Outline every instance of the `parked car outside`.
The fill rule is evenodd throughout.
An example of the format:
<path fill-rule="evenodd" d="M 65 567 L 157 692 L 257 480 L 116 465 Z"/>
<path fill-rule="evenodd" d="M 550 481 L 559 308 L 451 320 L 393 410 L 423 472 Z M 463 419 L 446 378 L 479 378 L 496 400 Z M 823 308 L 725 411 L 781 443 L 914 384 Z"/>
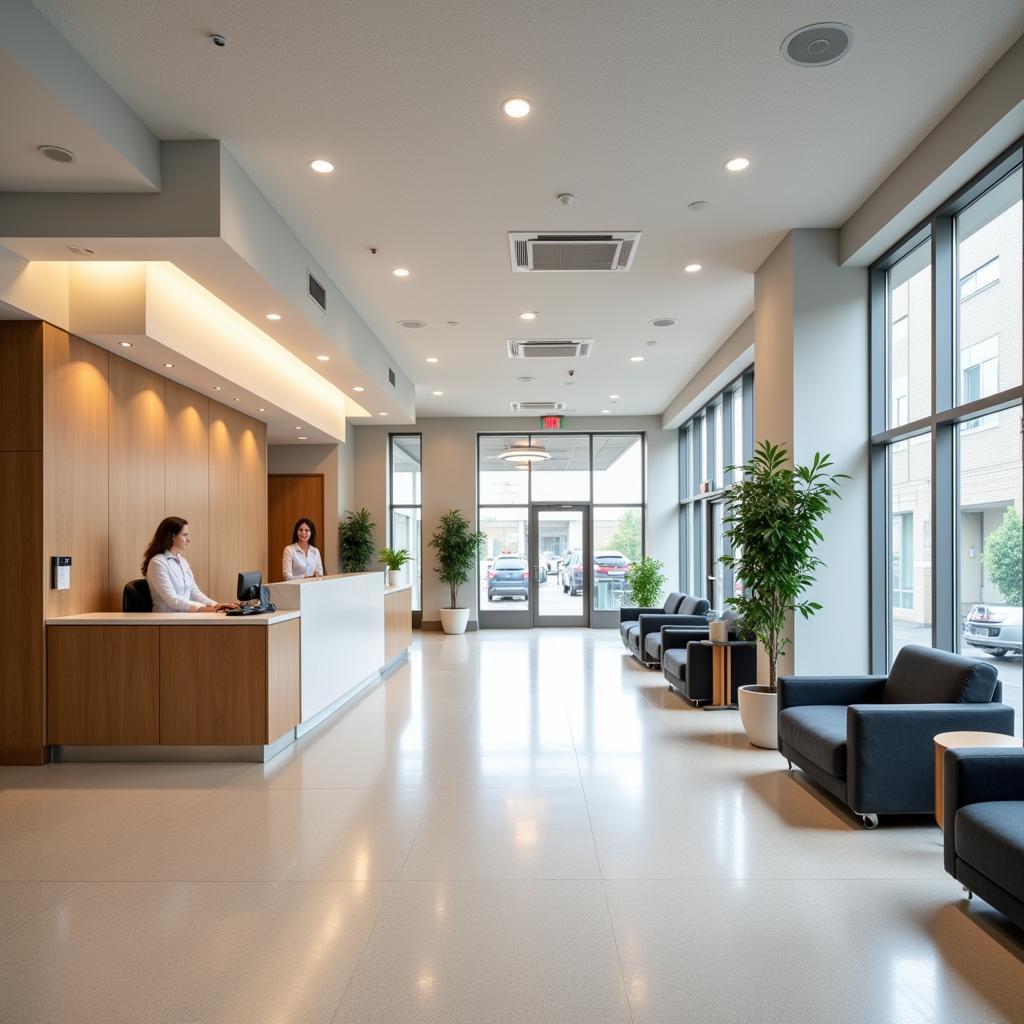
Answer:
<path fill-rule="evenodd" d="M 970 646 L 982 650 L 999 659 L 1009 653 L 1020 655 L 1022 651 L 1022 609 L 1018 607 L 991 605 L 974 605 L 962 623 L 962 642 Z"/>
<path fill-rule="evenodd" d="M 496 601 L 506 597 L 528 599 L 529 593 L 529 573 L 527 561 L 523 556 L 516 554 L 503 554 L 496 557 L 487 572 L 487 596 L 489 601 Z M 539 585 L 546 582 L 546 574 L 542 574 L 538 580 Z"/>
<path fill-rule="evenodd" d="M 545 551 L 540 554 L 540 562 L 545 568 L 547 574 L 553 574 L 558 571 L 561 557 L 549 551 Z"/>

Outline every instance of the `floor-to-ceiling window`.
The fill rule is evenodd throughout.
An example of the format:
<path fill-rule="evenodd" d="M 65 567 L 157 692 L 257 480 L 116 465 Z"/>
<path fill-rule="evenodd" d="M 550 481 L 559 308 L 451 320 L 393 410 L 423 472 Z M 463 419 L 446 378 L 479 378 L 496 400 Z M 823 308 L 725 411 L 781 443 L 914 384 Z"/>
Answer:
<path fill-rule="evenodd" d="M 391 434 L 390 439 L 389 546 L 394 549 L 405 549 L 412 559 L 403 567 L 401 580 L 413 586 L 413 611 L 421 611 L 422 563 L 422 435 L 405 435 Z"/>
<path fill-rule="evenodd" d="M 1021 622 L 1022 398 L 1022 151 L 1019 144 L 941 208 L 872 269 L 872 548 L 888 555 L 873 558 L 873 659 L 875 670 L 884 670 L 905 643 L 923 643 L 991 660 L 1019 704 L 1021 677 Z"/>
<path fill-rule="evenodd" d="M 680 542 L 680 589 L 687 594 L 707 598 L 714 609 L 722 609 L 727 598 L 735 594 L 736 583 L 731 572 L 720 564 L 721 557 L 731 553 L 725 533 L 725 499 L 728 488 L 742 477 L 742 466 L 753 452 L 753 371 L 748 370 L 716 395 L 681 426 L 679 434 L 680 496 L 679 528 Z"/>

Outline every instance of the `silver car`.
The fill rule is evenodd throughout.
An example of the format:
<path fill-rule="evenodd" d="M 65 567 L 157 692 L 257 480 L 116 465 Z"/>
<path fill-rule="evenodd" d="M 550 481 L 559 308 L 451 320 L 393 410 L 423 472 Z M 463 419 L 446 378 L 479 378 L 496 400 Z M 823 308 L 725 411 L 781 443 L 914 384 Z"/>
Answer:
<path fill-rule="evenodd" d="M 1020 655 L 1022 651 L 1022 609 L 1018 607 L 991 605 L 973 605 L 967 617 L 962 622 L 962 640 L 964 644 L 982 650 L 999 659 L 1009 653 Z"/>

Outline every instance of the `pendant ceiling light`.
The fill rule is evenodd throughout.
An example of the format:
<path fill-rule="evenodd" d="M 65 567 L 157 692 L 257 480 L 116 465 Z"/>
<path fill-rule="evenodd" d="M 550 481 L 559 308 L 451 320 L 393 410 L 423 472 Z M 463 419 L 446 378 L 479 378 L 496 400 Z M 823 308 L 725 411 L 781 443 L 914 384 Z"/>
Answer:
<path fill-rule="evenodd" d="M 547 460 L 551 457 L 549 452 L 540 445 L 517 445 L 505 448 L 497 457 L 502 460 L 516 464 L 528 464 Z"/>

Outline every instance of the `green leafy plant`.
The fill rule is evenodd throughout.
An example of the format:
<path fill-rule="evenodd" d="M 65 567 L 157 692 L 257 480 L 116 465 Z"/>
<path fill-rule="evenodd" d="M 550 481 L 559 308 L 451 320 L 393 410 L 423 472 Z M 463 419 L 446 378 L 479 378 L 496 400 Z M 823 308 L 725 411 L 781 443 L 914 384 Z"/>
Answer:
<path fill-rule="evenodd" d="M 833 465 L 828 454 L 815 453 L 811 465 L 789 468 L 786 448 L 762 440 L 750 461 L 743 468 L 743 479 L 727 493 L 726 533 L 735 555 L 721 557 L 722 564 L 732 568 L 742 588 L 741 595 L 726 600 L 742 617 L 745 628 L 762 643 L 770 664 L 769 690 L 776 691 L 778 660 L 792 642 L 785 634 L 787 613 L 796 612 L 809 619 L 822 605 L 801 597 L 815 581 L 814 573 L 824 563 L 814 555 L 814 548 L 823 538 L 818 525 L 830 513 L 832 500 L 839 497 L 839 483 L 850 476 L 829 472 Z"/>
<path fill-rule="evenodd" d="M 399 549 L 383 548 L 377 553 L 380 560 L 390 571 L 398 571 L 407 563 L 411 561 L 411 557 L 407 549 Z"/>
<path fill-rule="evenodd" d="M 619 551 L 623 553 L 625 557 L 635 562 L 640 560 L 642 548 L 641 514 L 635 509 L 625 509 L 621 515 L 615 531 L 606 543 L 607 549 Z"/>
<path fill-rule="evenodd" d="M 625 578 L 630 587 L 630 600 L 635 607 L 654 607 L 658 602 L 667 579 L 663 572 L 663 563 L 647 555 L 633 563 L 627 572 Z"/>
<path fill-rule="evenodd" d="M 468 521 L 459 510 L 453 509 L 442 515 L 428 545 L 437 552 L 437 562 L 435 569 L 441 582 L 450 587 L 450 609 L 456 609 L 459 588 L 468 581 L 476 563 L 482 545 L 486 538 L 482 531 L 472 532 Z"/>
<path fill-rule="evenodd" d="M 983 557 L 985 570 L 992 583 L 999 591 L 1005 604 L 1019 606 L 1022 602 L 1022 542 L 1022 522 L 1015 508 L 1012 504 L 1006 509 L 1000 526 L 993 530 L 985 540 Z"/>
<path fill-rule="evenodd" d="M 374 553 L 373 532 L 376 528 L 369 511 L 365 507 L 355 512 L 347 512 L 345 518 L 339 522 L 339 542 L 341 567 L 343 572 L 365 572 L 370 567 Z"/>

